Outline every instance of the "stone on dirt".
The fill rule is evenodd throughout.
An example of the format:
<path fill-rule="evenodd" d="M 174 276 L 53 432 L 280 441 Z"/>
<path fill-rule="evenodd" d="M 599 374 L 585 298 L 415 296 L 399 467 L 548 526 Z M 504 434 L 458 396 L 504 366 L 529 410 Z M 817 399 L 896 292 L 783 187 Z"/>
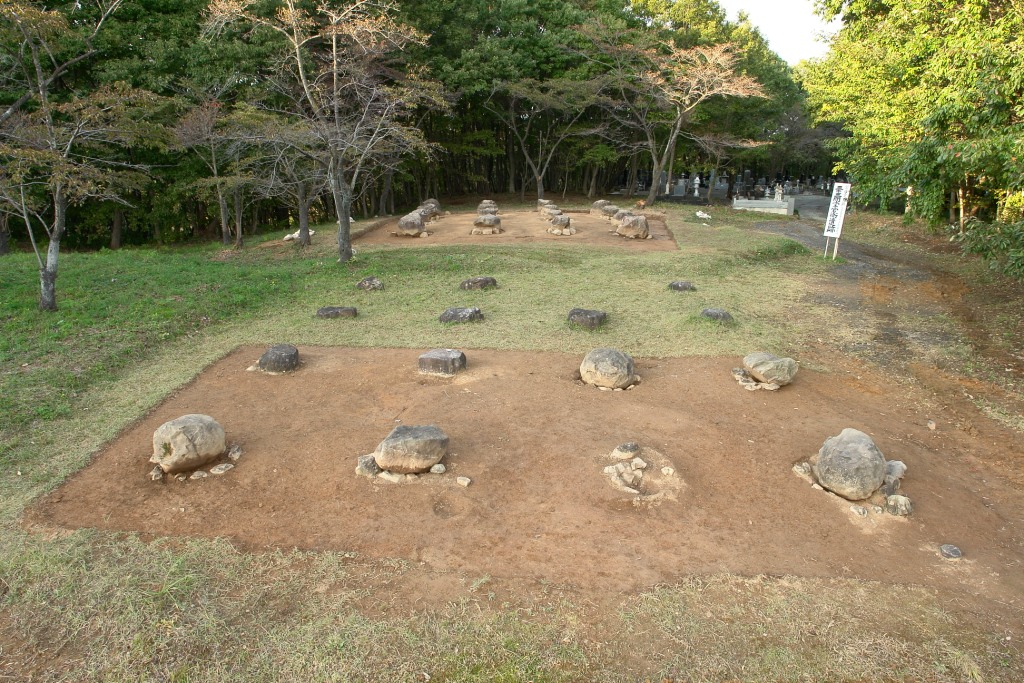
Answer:
<path fill-rule="evenodd" d="M 962 552 L 960 548 L 951 544 L 944 544 L 939 547 L 939 551 L 942 557 L 950 559 L 960 559 L 962 556 Z"/>
<path fill-rule="evenodd" d="M 167 422 L 157 428 L 153 436 L 153 454 L 150 460 L 161 468 L 164 472 L 172 474 L 199 467 L 221 456 L 226 449 L 225 432 L 219 423 L 208 415 L 196 414 L 188 414 Z"/>
<path fill-rule="evenodd" d="M 620 223 L 615 233 L 621 236 L 632 239 L 645 239 L 650 236 L 648 223 L 646 217 L 641 215 L 638 216 L 628 215 L 620 219 Z"/>
<path fill-rule="evenodd" d="M 419 356 L 418 365 L 420 373 L 447 376 L 452 376 L 465 369 L 467 365 L 466 355 L 461 351 L 453 349 L 434 349 Z"/>
<path fill-rule="evenodd" d="M 299 366 L 299 354 L 298 350 L 295 346 L 288 344 L 278 344 L 267 350 L 260 358 L 257 365 L 259 369 L 265 372 L 278 373 L 293 371 Z"/>
<path fill-rule="evenodd" d="M 826 439 L 818 454 L 811 459 L 812 470 L 817 481 L 824 488 L 851 501 L 859 501 L 869 498 L 883 483 L 886 465 L 884 457 L 868 435 L 856 429 L 846 428 L 839 435 Z"/>
<path fill-rule="evenodd" d="M 629 387 L 636 380 L 633 359 L 628 355 L 616 349 L 606 348 L 598 348 L 589 352 L 582 361 L 580 368 L 581 381 L 601 388 L 610 389 Z"/>
<path fill-rule="evenodd" d="M 463 308 L 457 307 L 452 307 L 445 310 L 439 318 L 440 322 L 445 323 L 465 323 L 484 320 L 484 316 L 480 309 L 476 307 Z"/>
<path fill-rule="evenodd" d="M 498 286 L 497 280 L 493 277 L 487 276 L 480 276 L 467 279 L 461 282 L 459 288 L 463 290 L 481 290 L 495 288 Z"/>
<path fill-rule="evenodd" d="M 467 487 L 473 482 L 469 477 L 461 476 L 456 479 L 457 484 L 463 487 Z"/>
<path fill-rule="evenodd" d="M 150 479 L 157 482 L 163 482 L 165 473 L 163 469 L 158 465 L 151 470 L 149 475 Z"/>
<path fill-rule="evenodd" d="M 357 315 L 357 309 L 353 307 L 327 306 L 317 310 L 316 315 L 317 318 L 331 319 L 338 318 L 355 318 Z"/>
<path fill-rule="evenodd" d="M 607 317 L 606 312 L 599 310 L 594 310 L 578 308 L 574 308 L 568 312 L 568 319 L 569 323 L 589 330 L 594 330 L 605 324 Z"/>
<path fill-rule="evenodd" d="M 898 495 L 891 495 L 886 498 L 885 510 L 889 513 L 898 516 L 908 516 L 912 514 L 913 508 L 912 504 L 909 498 L 905 496 L 896 494 Z"/>
<path fill-rule="evenodd" d="M 229 471 L 235 467 L 235 465 L 231 463 L 222 463 L 212 467 L 209 471 L 211 475 L 220 475 L 224 474 Z"/>
<path fill-rule="evenodd" d="M 380 474 L 382 471 L 375 459 L 374 454 L 368 454 L 359 457 L 357 461 L 357 465 L 355 469 L 355 473 L 360 476 L 364 476 L 369 478 L 373 478 Z"/>
<path fill-rule="evenodd" d="M 791 383 L 797 372 L 799 367 L 796 361 L 791 358 L 784 358 L 762 352 L 748 354 L 743 360 L 744 367 L 754 379 L 760 382 L 784 386 Z"/>
<path fill-rule="evenodd" d="M 419 211 L 415 211 L 404 216 L 399 220 L 398 227 L 398 234 L 402 236 L 417 236 L 424 231 L 424 221 L 423 217 Z"/>
<path fill-rule="evenodd" d="M 479 215 L 474 221 L 474 226 L 479 227 L 488 227 L 492 228 L 501 226 L 501 218 L 495 215 Z"/>
<path fill-rule="evenodd" d="M 376 277 L 370 276 L 361 280 L 356 286 L 359 289 L 367 291 L 377 291 L 385 289 L 382 281 Z"/>
<path fill-rule="evenodd" d="M 618 446 L 611 452 L 610 456 L 615 459 L 620 460 L 631 460 L 637 457 L 642 449 L 637 442 L 627 442 Z"/>
<path fill-rule="evenodd" d="M 619 207 L 612 204 L 606 204 L 601 207 L 601 215 L 607 218 L 611 218 L 615 216 L 621 209 Z"/>
<path fill-rule="evenodd" d="M 449 438 L 441 429 L 433 425 L 419 426 L 399 425 L 378 446 L 373 455 L 377 464 L 381 469 L 400 474 L 409 474 L 427 472 L 447 454 Z"/>
<path fill-rule="evenodd" d="M 446 473 L 447 469 L 443 463 L 437 463 L 431 467 L 429 471 L 434 474 L 442 474 Z"/>

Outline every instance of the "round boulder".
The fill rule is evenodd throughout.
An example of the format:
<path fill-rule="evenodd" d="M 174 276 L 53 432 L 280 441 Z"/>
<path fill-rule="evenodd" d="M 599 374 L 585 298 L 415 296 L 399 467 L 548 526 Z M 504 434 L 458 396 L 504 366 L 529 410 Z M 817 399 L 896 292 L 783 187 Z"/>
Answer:
<path fill-rule="evenodd" d="M 886 470 L 886 462 L 883 455 L 868 435 L 856 429 L 846 428 L 839 435 L 826 439 L 818 454 L 811 461 L 812 471 L 817 482 L 824 488 L 851 501 L 865 500 L 883 484 Z"/>
<path fill-rule="evenodd" d="M 153 434 L 153 454 L 149 461 L 156 464 L 166 473 L 176 473 L 202 466 L 223 454 L 226 449 L 226 439 L 224 429 L 210 416 L 199 414 L 188 414 L 163 424 Z"/>
<path fill-rule="evenodd" d="M 295 346 L 287 344 L 280 344 L 272 347 L 265 352 L 258 361 L 258 368 L 263 371 L 275 373 L 293 371 L 299 366 L 299 354 L 298 350 Z"/>
<path fill-rule="evenodd" d="M 600 387 L 624 389 L 636 381 L 633 359 L 628 355 L 616 349 L 604 348 L 599 348 L 593 350 L 586 355 L 580 366 L 580 376 L 585 383 Z"/>
<path fill-rule="evenodd" d="M 400 474 L 409 474 L 427 472 L 447 454 L 449 438 L 443 431 L 434 425 L 422 426 L 400 425 L 393 430 L 384 441 L 379 444 L 373 455 L 376 463 L 381 469 Z"/>
<path fill-rule="evenodd" d="M 782 386 L 791 383 L 799 367 L 796 361 L 790 358 L 781 358 L 768 353 L 758 352 L 747 355 L 743 360 L 744 367 L 750 375 L 760 382 L 767 383 L 772 383 Z"/>

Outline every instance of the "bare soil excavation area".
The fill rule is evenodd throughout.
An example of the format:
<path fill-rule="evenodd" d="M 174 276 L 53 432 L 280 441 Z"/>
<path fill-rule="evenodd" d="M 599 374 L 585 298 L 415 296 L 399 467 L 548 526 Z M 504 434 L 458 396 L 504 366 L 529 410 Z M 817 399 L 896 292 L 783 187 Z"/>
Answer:
<path fill-rule="evenodd" d="M 439 578 L 450 573 L 527 585 L 558 585 L 588 594 L 643 589 L 687 574 L 723 572 L 857 578 L 930 585 L 978 605 L 1017 600 L 1024 590 L 1020 495 L 987 466 L 1005 456 L 1013 435 L 992 422 L 979 423 L 973 435 L 954 428 L 945 408 L 927 414 L 906 390 L 860 366 L 842 365 L 830 373 L 801 370 L 793 384 L 776 393 L 743 391 L 729 373 L 739 358 L 636 359 L 642 385 L 625 392 L 602 392 L 574 379 L 581 358 L 564 354 L 466 350 L 470 368 L 452 379 L 423 376 L 416 369 L 420 349 L 300 348 L 304 364 L 295 373 L 276 376 L 246 371 L 263 349 L 237 349 L 216 363 L 108 445 L 91 464 L 25 514 L 30 525 L 134 531 L 149 535 L 223 536 L 248 549 L 274 547 L 352 551 L 371 558 L 404 558 Z M 903 488 L 916 505 L 912 518 L 853 514 L 850 503 L 812 488 L 790 470 L 846 426 L 870 433 L 886 456 L 909 465 Z M 244 452 L 233 471 L 201 480 L 150 482 L 151 433 L 164 421 L 195 412 L 215 415 Z M 447 473 L 398 484 L 355 476 L 356 458 L 373 450 L 396 424 L 437 424 L 451 437 Z M 682 485 L 658 503 L 636 505 L 634 495 L 616 490 L 602 471 L 616 445 L 637 440 L 652 465 L 673 467 Z M 957 543 L 967 556 L 958 562 L 941 559 L 936 548 L 941 543 Z M 415 599 L 445 596 L 434 584 L 420 587 Z M 469 487 L 456 485 L 458 475 L 473 479 Z"/>
<path fill-rule="evenodd" d="M 584 212 L 567 211 L 578 234 L 570 236 L 556 236 L 545 231 L 552 226 L 535 211 L 501 211 L 499 206 L 499 215 L 504 232 L 497 235 L 471 235 L 476 214 L 460 213 L 443 216 L 426 224 L 427 237 L 396 236 L 398 217 L 357 238 L 356 244 L 380 245 L 423 246 L 443 244 L 492 244 L 505 245 L 538 242 L 559 242 L 569 245 L 614 246 L 642 251 L 665 251 L 678 249 L 675 239 L 666 226 L 663 215 L 653 212 L 647 214 L 651 239 L 629 239 L 613 234 L 616 224 L 607 219 Z"/>

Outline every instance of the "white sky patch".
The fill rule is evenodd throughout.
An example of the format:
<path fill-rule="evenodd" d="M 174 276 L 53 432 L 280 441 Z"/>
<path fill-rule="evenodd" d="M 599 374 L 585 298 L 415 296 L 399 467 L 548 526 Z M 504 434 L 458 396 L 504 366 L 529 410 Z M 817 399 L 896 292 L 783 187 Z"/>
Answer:
<path fill-rule="evenodd" d="M 745 11 L 749 16 L 752 24 L 758 28 L 773 50 L 791 66 L 805 59 L 823 57 L 828 50 L 828 44 L 820 39 L 823 33 L 830 35 L 839 30 L 841 23 L 838 19 L 828 24 L 814 13 L 813 0 L 718 0 L 718 4 L 724 9 L 731 20 L 736 20 L 740 11 Z"/>

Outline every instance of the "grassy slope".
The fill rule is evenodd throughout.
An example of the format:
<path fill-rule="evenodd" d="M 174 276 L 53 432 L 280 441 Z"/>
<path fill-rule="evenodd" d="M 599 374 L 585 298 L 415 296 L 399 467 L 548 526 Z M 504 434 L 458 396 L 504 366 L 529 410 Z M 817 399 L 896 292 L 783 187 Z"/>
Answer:
<path fill-rule="evenodd" d="M 686 242 L 683 251 L 653 254 L 561 247 L 363 249 L 352 264 L 336 265 L 328 239 L 309 250 L 251 247 L 238 254 L 207 247 L 63 255 L 59 314 L 36 313 L 34 266 L 24 255 L 5 258 L 0 279 L 0 588 L 0 674 L 51 680 L 412 680 L 425 671 L 435 680 L 494 681 L 630 680 L 660 674 L 693 680 L 747 679 L 859 680 L 884 675 L 970 681 L 975 674 L 1011 678 L 1022 662 L 1004 652 L 990 635 L 955 624 L 927 591 L 903 591 L 898 615 L 887 608 L 890 587 L 866 583 L 727 578 L 693 579 L 624 600 L 617 614 L 600 613 L 556 593 L 518 597 L 512 606 L 487 593 L 485 576 L 472 583 L 463 599 L 440 609 L 389 614 L 366 606 L 387 603 L 387 578 L 415 571 L 401 562 L 369 562 L 340 553 L 240 553 L 224 542 L 197 540 L 142 541 L 132 536 L 82 531 L 51 537 L 27 533 L 16 522 L 24 505 L 84 465 L 99 446 L 211 362 L 241 343 L 270 344 L 546 349 L 580 353 L 598 345 L 617 346 L 637 356 L 741 354 L 755 348 L 790 353 L 805 330 L 791 312 L 811 281 L 830 267 L 778 238 L 745 232 L 743 214 L 701 230 L 688 211 L 669 209 Z M 609 310 L 610 325 L 596 334 L 569 329 L 564 314 L 575 305 Z M 447 327 L 436 321 L 444 306 L 479 304 L 488 318 L 482 325 Z M 318 305 L 357 305 L 360 318 L 326 324 L 311 317 Z M 462 278 L 495 275 L 502 288 L 470 296 L 456 289 Z M 696 315 L 705 305 L 727 307 L 739 320 L 734 328 L 708 323 Z M 378 275 L 388 284 L 385 292 L 363 293 L 352 287 L 364 275 Z M 699 292 L 683 295 L 665 289 L 671 279 L 693 279 Z"/>

